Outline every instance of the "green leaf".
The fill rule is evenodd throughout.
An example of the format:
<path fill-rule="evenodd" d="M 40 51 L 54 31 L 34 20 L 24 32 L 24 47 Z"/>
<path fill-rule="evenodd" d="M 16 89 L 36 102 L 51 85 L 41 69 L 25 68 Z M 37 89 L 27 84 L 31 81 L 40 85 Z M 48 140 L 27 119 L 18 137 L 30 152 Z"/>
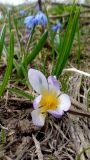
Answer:
<path fill-rule="evenodd" d="M 78 153 L 76 160 L 82 160 L 81 157 L 84 153 L 90 150 L 90 147 L 83 149 L 80 153 L 79 155 Z"/>
<path fill-rule="evenodd" d="M 48 34 L 47 30 L 42 36 L 38 43 L 32 51 L 31 53 L 28 53 L 23 62 L 23 64 L 26 68 L 27 66 L 27 65 L 31 63 L 39 53 L 43 47 L 46 41 Z"/>
<path fill-rule="evenodd" d="M 72 13 L 69 19 L 69 20 L 66 32 L 65 31 L 64 37 L 60 45 L 60 47 L 58 55 L 59 55 L 58 58 L 57 63 L 55 68 L 54 73 L 57 77 L 61 74 L 62 71 L 65 66 L 66 63 L 71 51 L 73 42 L 74 40 L 75 35 L 78 23 L 79 16 L 80 14 L 80 10 L 78 9 L 77 8 L 75 12 L 75 7 L 73 7 Z"/>
<path fill-rule="evenodd" d="M 15 28 L 18 41 L 20 49 L 20 54 L 22 55 L 20 55 L 22 58 L 23 60 L 23 56 L 25 55 L 25 50 L 21 42 L 20 35 L 19 35 L 18 22 L 16 18 L 17 17 L 13 17 L 14 24 Z"/>
<path fill-rule="evenodd" d="M 8 88 L 8 90 L 18 95 L 19 96 L 23 97 L 29 100 L 33 100 L 34 98 L 34 97 L 20 89 L 16 88 Z"/>
<path fill-rule="evenodd" d="M 0 59 L 1 57 L 3 48 L 5 39 L 6 30 L 6 26 L 4 25 L 1 32 L 0 39 Z"/>
<path fill-rule="evenodd" d="M 11 11 L 9 9 L 8 14 L 8 20 L 9 28 L 9 32 L 11 32 L 12 26 L 11 21 L 12 23 L 11 16 Z"/>
<path fill-rule="evenodd" d="M 10 37 L 10 43 L 8 55 L 8 59 L 6 71 L 4 76 L 3 81 L 0 87 L 0 97 L 1 97 L 4 91 L 9 79 L 12 69 L 13 62 L 14 48 L 14 34 L 11 30 Z"/>
<path fill-rule="evenodd" d="M 13 64 L 16 70 L 18 75 L 19 75 L 19 64 L 14 57 L 13 62 Z"/>
<path fill-rule="evenodd" d="M 2 144 L 5 144 L 6 140 L 5 129 L 3 127 L 1 130 L 1 136 Z"/>

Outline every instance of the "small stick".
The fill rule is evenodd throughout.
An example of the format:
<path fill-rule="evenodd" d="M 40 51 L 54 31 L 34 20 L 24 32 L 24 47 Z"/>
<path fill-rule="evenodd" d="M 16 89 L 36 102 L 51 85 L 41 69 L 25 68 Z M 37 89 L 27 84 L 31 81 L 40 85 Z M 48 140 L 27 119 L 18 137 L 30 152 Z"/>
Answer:
<path fill-rule="evenodd" d="M 5 155 L 5 159 L 8 160 L 12 160 L 10 157 L 6 156 Z"/>
<path fill-rule="evenodd" d="M 37 154 L 38 156 L 38 160 L 43 160 L 43 155 L 41 151 L 40 143 L 39 142 L 35 137 L 36 136 L 32 135 L 35 145 Z"/>
<path fill-rule="evenodd" d="M 42 11 L 42 4 L 41 0 L 38 0 L 39 10 Z"/>
<path fill-rule="evenodd" d="M 69 68 L 65 69 L 62 71 L 69 72 L 67 71 L 71 72 L 75 72 L 80 74 L 86 76 L 90 77 L 90 74 L 86 72 L 79 70 L 75 68 Z"/>
<path fill-rule="evenodd" d="M 70 109 L 68 112 L 69 113 L 75 115 L 80 115 L 81 116 L 90 118 L 90 113 L 83 111 L 85 112 L 79 111 L 78 111 Z"/>
<path fill-rule="evenodd" d="M 70 96 L 71 102 L 75 108 L 76 107 L 78 109 L 85 111 L 86 111 L 86 106 L 83 104 L 79 102 L 75 99 L 71 97 Z"/>
<path fill-rule="evenodd" d="M 6 130 L 8 130 L 8 128 L 3 126 L 0 124 L 0 128 Z"/>

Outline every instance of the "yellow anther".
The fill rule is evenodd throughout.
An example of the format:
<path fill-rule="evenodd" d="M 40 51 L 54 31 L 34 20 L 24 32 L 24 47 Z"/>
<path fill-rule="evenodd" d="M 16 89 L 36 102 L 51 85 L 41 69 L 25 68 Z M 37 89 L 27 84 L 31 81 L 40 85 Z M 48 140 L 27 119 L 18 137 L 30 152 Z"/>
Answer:
<path fill-rule="evenodd" d="M 45 92 L 44 92 L 41 99 L 39 105 L 40 103 L 41 108 L 41 112 L 47 112 L 49 110 L 55 110 L 57 107 L 59 103 L 59 99 L 57 98 L 57 94 L 53 92 L 49 92 L 47 91 Z"/>

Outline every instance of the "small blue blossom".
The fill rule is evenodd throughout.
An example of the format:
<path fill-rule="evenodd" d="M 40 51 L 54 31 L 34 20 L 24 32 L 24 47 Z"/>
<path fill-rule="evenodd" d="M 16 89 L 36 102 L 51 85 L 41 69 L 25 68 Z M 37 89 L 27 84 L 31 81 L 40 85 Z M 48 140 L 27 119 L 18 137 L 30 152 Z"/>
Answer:
<path fill-rule="evenodd" d="M 46 15 L 42 12 L 40 11 L 36 14 L 35 19 L 35 24 L 38 25 L 40 24 L 45 27 L 47 25 L 48 21 Z"/>
<path fill-rule="evenodd" d="M 26 10 L 21 10 L 20 9 L 19 14 L 23 16 L 24 15 L 26 14 Z"/>
<path fill-rule="evenodd" d="M 35 25 L 35 16 L 31 16 L 33 15 L 26 17 L 24 22 L 26 25 L 26 27 L 30 29 L 34 27 Z"/>
<path fill-rule="evenodd" d="M 48 21 L 46 16 L 43 12 L 39 11 L 35 16 L 33 15 L 26 17 L 24 22 L 26 25 L 26 27 L 30 29 L 37 25 L 41 24 L 41 25 L 45 27 L 46 26 Z"/>
<path fill-rule="evenodd" d="M 57 30 L 62 30 L 62 26 L 60 22 L 56 23 L 58 24 L 52 26 L 51 28 L 53 32 L 57 32 Z"/>

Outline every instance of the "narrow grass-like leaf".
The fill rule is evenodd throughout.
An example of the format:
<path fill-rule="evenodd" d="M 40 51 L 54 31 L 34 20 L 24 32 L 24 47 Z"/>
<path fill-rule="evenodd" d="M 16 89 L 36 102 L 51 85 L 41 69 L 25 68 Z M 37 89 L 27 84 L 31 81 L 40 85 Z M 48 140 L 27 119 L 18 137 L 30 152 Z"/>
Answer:
<path fill-rule="evenodd" d="M 6 71 L 4 77 L 3 81 L 0 87 L 0 97 L 1 97 L 4 91 L 9 79 L 12 69 L 13 62 L 14 48 L 14 34 L 11 30 L 10 37 L 10 43 L 8 55 L 8 59 Z"/>
<path fill-rule="evenodd" d="M 64 50 L 64 54 L 67 57 L 65 59 L 63 58 L 63 61 L 62 61 L 62 68 L 61 68 L 61 72 L 65 65 L 69 55 L 70 55 L 70 51 L 71 51 L 72 45 L 74 40 L 74 37 L 76 32 L 77 24 L 78 24 L 78 17 L 79 17 L 79 14 L 78 14 L 79 12 L 75 14 L 75 16 L 73 20 L 73 24 L 72 24 L 71 32 L 68 39 L 68 38 L 67 45 L 66 45 L 66 50 Z M 64 57 L 64 56 L 63 57 Z"/>
<path fill-rule="evenodd" d="M 4 25 L 1 32 L 0 37 L 0 59 L 1 57 L 4 44 L 5 37 L 6 31 L 6 26 Z"/>
<path fill-rule="evenodd" d="M 33 36 L 35 29 L 35 25 L 32 30 L 30 35 L 29 36 L 29 37 L 26 48 L 25 53 L 27 54 L 31 43 L 32 41 Z"/>
<path fill-rule="evenodd" d="M 81 157 L 84 153 L 90 150 L 90 147 L 83 149 L 80 153 L 80 155 L 79 153 L 76 159 L 77 160 L 82 160 Z"/>
<path fill-rule="evenodd" d="M 19 96 L 23 97 L 28 100 L 33 100 L 34 98 L 34 97 L 24 91 L 20 89 L 14 88 L 8 88 L 8 90 L 18 95 Z"/>
<path fill-rule="evenodd" d="M 43 47 L 46 41 L 48 34 L 47 30 L 42 36 L 38 43 L 34 48 L 31 53 L 28 53 L 24 60 L 23 64 L 26 68 L 27 66 L 27 65 L 31 63 L 39 53 Z"/>
<path fill-rule="evenodd" d="M 16 30 L 17 38 L 19 43 L 20 51 L 22 59 L 23 59 L 24 54 L 25 56 L 25 51 L 23 46 L 22 45 L 19 34 L 18 26 L 18 22 L 16 18 L 16 17 L 13 18 L 14 22 L 14 25 Z"/>
<path fill-rule="evenodd" d="M 19 75 L 19 65 L 15 58 L 13 60 L 13 64 L 16 70 L 18 75 Z"/>
<path fill-rule="evenodd" d="M 5 144 L 6 140 L 5 131 L 6 130 L 2 128 L 1 131 L 1 136 L 2 144 Z"/>
<path fill-rule="evenodd" d="M 77 39 L 78 43 L 77 56 L 77 67 L 79 70 L 80 64 L 80 59 L 81 49 L 80 36 L 79 26 L 78 24 L 77 31 Z"/>
<path fill-rule="evenodd" d="M 54 73 L 58 78 L 59 74 L 61 74 L 62 71 L 65 66 L 66 63 L 69 55 L 70 55 L 71 50 L 74 39 L 74 38 L 76 31 L 78 23 L 78 22 L 80 11 L 79 9 L 76 10 L 76 12 L 74 7 L 72 13 L 73 14 L 71 14 L 67 28 L 67 29 L 62 42 L 60 45 L 60 49 L 58 54 L 59 54 L 56 66 L 54 72 Z M 75 11 L 75 13 L 73 12 Z"/>
<path fill-rule="evenodd" d="M 11 32 L 12 26 L 11 21 L 12 23 L 11 16 L 11 11 L 8 11 L 8 18 L 9 28 L 9 32 Z"/>

